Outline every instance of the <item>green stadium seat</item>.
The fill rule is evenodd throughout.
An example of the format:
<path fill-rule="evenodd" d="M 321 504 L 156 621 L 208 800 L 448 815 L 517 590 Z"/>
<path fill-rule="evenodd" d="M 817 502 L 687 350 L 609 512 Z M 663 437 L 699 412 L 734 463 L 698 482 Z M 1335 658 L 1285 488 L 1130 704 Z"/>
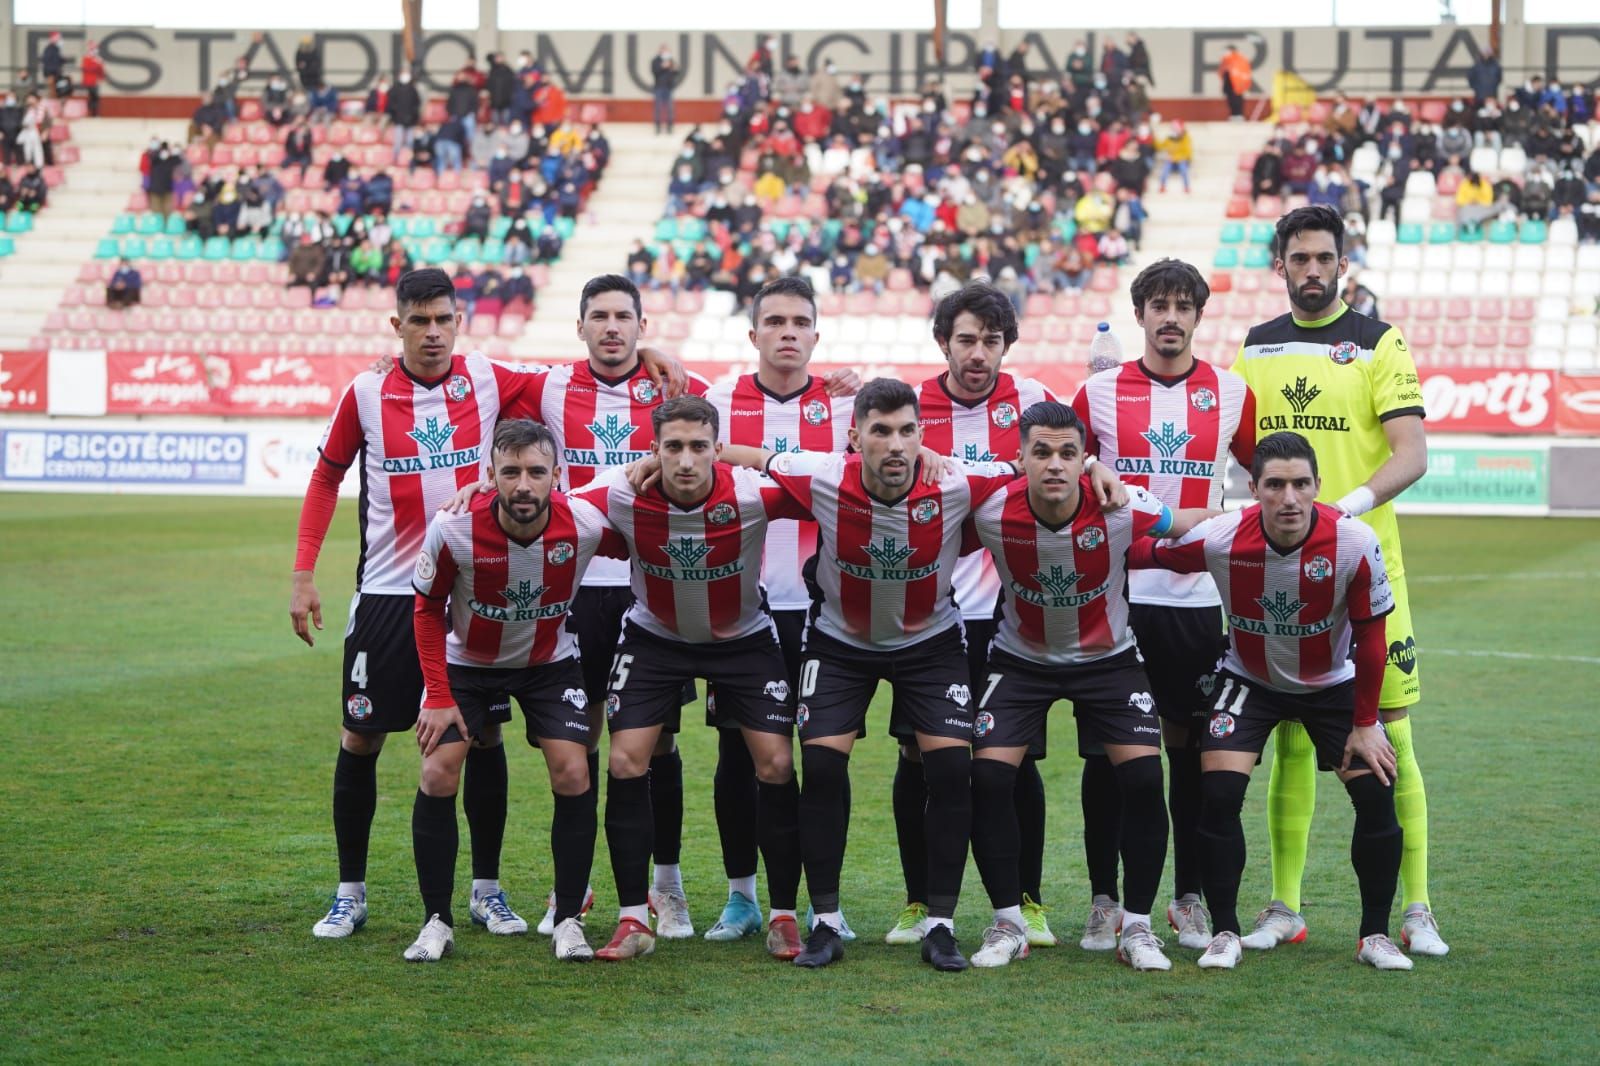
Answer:
<path fill-rule="evenodd" d="M 707 226 L 704 220 L 699 218 L 687 218 L 681 223 L 679 229 L 679 238 L 694 241 L 705 239 L 707 232 Z"/>
<path fill-rule="evenodd" d="M 99 240 L 94 257 L 98 259 L 116 259 L 120 254 L 120 246 L 117 238 L 108 237 Z"/>
<path fill-rule="evenodd" d="M 450 260 L 453 246 L 451 240 L 447 238 L 434 236 L 427 239 L 422 245 L 422 259 L 425 264 L 435 266 Z"/>
<path fill-rule="evenodd" d="M 258 240 L 253 236 L 243 236 L 234 239 L 231 243 L 230 250 L 230 257 L 235 261 L 244 262 L 253 261 L 256 257 L 259 246 Z"/>
<path fill-rule="evenodd" d="M 835 218 L 829 218 L 823 222 L 823 233 L 826 245 L 831 248 L 835 245 L 843 229 L 843 220 Z M 1075 222 L 1073 231 L 1075 234 Z"/>
<path fill-rule="evenodd" d="M 768 227 L 780 245 L 787 241 L 791 226 L 790 222 L 786 220 L 773 220 L 768 223 Z"/>
<path fill-rule="evenodd" d="M 146 255 L 151 261 L 164 261 L 172 258 L 174 253 L 174 246 L 172 241 L 164 235 L 153 237 L 149 242 Z"/>
<path fill-rule="evenodd" d="M 142 259 L 146 254 L 147 249 L 145 240 L 141 237 L 131 236 L 123 239 L 121 243 L 121 255 L 126 258 L 133 259 Z"/>
<path fill-rule="evenodd" d="M 333 217 L 332 224 L 340 237 L 346 236 L 354 220 L 352 215 L 341 213 Z"/>
<path fill-rule="evenodd" d="M 0 258 L 8 257 L 15 252 L 15 240 L 9 236 L 0 236 Z"/>
<path fill-rule="evenodd" d="M 205 260 L 214 262 L 228 260 L 231 248 L 229 239 L 221 236 L 214 236 L 205 240 L 202 255 Z"/>
<path fill-rule="evenodd" d="M 32 212 L 14 209 L 7 220 L 5 231 L 12 234 L 18 234 L 31 232 L 35 223 Z"/>
<path fill-rule="evenodd" d="M 389 219 L 391 234 L 394 237 L 403 238 L 409 235 L 410 232 L 407 219 L 403 216 L 396 216 Z"/>
<path fill-rule="evenodd" d="M 1456 227 L 1453 223 L 1440 221 L 1432 223 L 1428 232 L 1428 241 L 1432 244 L 1445 244 L 1454 242 L 1456 233 Z"/>
<path fill-rule="evenodd" d="M 131 213 L 125 212 L 117 215 L 112 224 L 110 233 L 116 236 L 122 236 L 133 232 L 136 222 L 136 217 Z"/>
<path fill-rule="evenodd" d="M 1253 223 L 1250 230 L 1250 240 L 1252 244 L 1265 245 L 1271 245 L 1275 239 L 1276 231 L 1274 223 L 1261 221 Z"/>
<path fill-rule="evenodd" d="M 482 250 L 481 243 L 477 237 L 465 237 L 456 242 L 453 247 L 452 256 L 456 261 L 475 261 L 480 259 Z"/>
<path fill-rule="evenodd" d="M 203 250 L 203 243 L 197 234 L 186 234 L 177 241 L 174 250 L 174 257 L 180 261 L 191 261 L 200 257 Z"/>
<path fill-rule="evenodd" d="M 256 256 L 257 261 L 266 262 L 277 262 L 286 258 L 286 251 L 283 241 L 277 235 L 271 235 L 259 241 Z"/>
<path fill-rule="evenodd" d="M 1220 242 L 1226 245 L 1241 244 L 1245 238 L 1245 229 L 1242 224 L 1235 222 L 1229 222 L 1223 226 L 1220 235 Z"/>
<path fill-rule="evenodd" d="M 1258 244 L 1252 244 L 1245 252 L 1243 263 L 1244 267 L 1250 269 L 1266 269 L 1272 267 L 1272 256 L 1270 250 L 1265 246 Z"/>
<path fill-rule="evenodd" d="M 1213 267 L 1217 269 L 1234 269 L 1240 265 L 1240 257 L 1237 248 L 1224 247 L 1218 249 L 1213 258 Z"/>
<path fill-rule="evenodd" d="M 142 235 L 148 236 L 164 232 L 165 224 L 165 216 L 152 212 L 144 212 L 139 215 L 136 227 L 136 232 Z"/>
<path fill-rule="evenodd" d="M 1414 223 L 1404 223 L 1397 227 L 1396 244 L 1422 244 L 1424 234 L 1422 225 Z"/>
<path fill-rule="evenodd" d="M 564 240 L 570 239 L 575 231 L 576 223 L 574 218 L 559 215 L 555 222 L 555 226 L 557 231 Z"/>
<path fill-rule="evenodd" d="M 677 222 L 671 218 L 662 218 L 656 223 L 654 238 L 658 241 L 673 241 L 677 235 Z"/>
<path fill-rule="evenodd" d="M 1516 222 L 1497 220 L 1487 227 L 1486 235 L 1489 242 L 1496 244 L 1504 244 L 1516 242 L 1518 235 L 1518 228 Z"/>
<path fill-rule="evenodd" d="M 1473 225 L 1459 228 L 1455 237 L 1456 243 L 1469 244 L 1475 244 L 1483 241 L 1485 235 L 1481 226 Z"/>
<path fill-rule="evenodd" d="M 502 215 L 494 219 L 490 228 L 490 236 L 494 238 L 504 238 L 511 228 L 512 220 L 509 216 Z"/>
<path fill-rule="evenodd" d="M 170 237 L 181 237 L 186 231 L 186 220 L 181 212 L 172 212 L 166 217 L 165 234 Z"/>
<path fill-rule="evenodd" d="M 432 238 L 438 234 L 438 227 L 435 219 L 428 216 L 420 216 L 413 219 L 410 229 L 411 236 L 421 239 Z"/>
<path fill-rule="evenodd" d="M 1056 228 L 1059 240 L 1063 242 L 1071 242 L 1075 237 L 1077 229 L 1075 219 L 1069 218 L 1064 218 L 1057 223 Z"/>
<path fill-rule="evenodd" d="M 1548 234 L 1548 227 L 1546 221 L 1534 219 L 1522 221 L 1519 237 L 1522 244 L 1540 244 L 1546 241 Z"/>
<path fill-rule="evenodd" d="M 505 255 L 505 243 L 501 238 L 491 237 L 482 244 L 482 258 L 484 262 L 497 264 L 503 262 Z"/>
<path fill-rule="evenodd" d="M 546 225 L 543 215 L 539 213 L 530 213 L 527 218 L 529 232 L 532 236 L 537 237 L 545 231 Z"/>

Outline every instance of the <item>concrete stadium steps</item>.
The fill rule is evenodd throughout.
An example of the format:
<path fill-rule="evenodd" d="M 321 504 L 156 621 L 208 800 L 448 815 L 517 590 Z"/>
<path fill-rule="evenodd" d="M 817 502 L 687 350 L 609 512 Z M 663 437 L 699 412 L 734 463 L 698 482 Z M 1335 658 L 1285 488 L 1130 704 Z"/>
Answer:
<path fill-rule="evenodd" d="M 72 120 L 72 143 L 79 147 L 80 160 L 68 167 L 64 184 L 52 190 L 47 207 L 36 216 L 34 230 L 17 240 L 16 252 L 0 265 L 0 344 L 21 347 L 40 332 L 47 314 L 55 309 L 67 287 L 75 283 L 80 266 L 93 257 L 97 241 L 109 232 L 113 220 L 124 208 L 130 194 L 138 188 L 138 156 L 152 137 L 182 140 L 187 124 L 174 120 L 87 118 Z"/>

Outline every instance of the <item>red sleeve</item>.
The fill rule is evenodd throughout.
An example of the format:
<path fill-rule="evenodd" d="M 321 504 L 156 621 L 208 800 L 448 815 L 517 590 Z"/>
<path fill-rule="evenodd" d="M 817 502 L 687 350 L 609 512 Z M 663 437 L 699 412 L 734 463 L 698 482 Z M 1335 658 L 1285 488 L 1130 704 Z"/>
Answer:
<path fill-rule="evenodd" d="M 787 457 L 793 452 L 785 455 L 774 455 L 768 462 L 765 474 L 801 507 L 810 517 L 812 502 L 811 483 L 812 475 L 787 473 L 779 469 L 781 459 L 785 464 L 794 462 Z"/>
<path fill-rule="evenodd" d="M 760 491 L 768 520 L 787 519 L 806 521 L 814 521 L 814 517 L 783 485 L 764 486 Z"/>
<path fill-rule="evenodd" d="M 1256 406 L 1253 391 L 1247 387 L 1242 402 L 1240 421 L 1230 445 L 1230 451 L 1240 466 L 1247 470 L 1251 467 L 1255 448 Z"/>
<path fill-rule="evenodd" d="M 347 468 L 358 458 L 365 443 L 353 382 L 344 392 L 330 420 L 319 449 L 324 459 L 340 468 Z"/>
<path fill-rule="evenodd" d="M 455 702 L 449 684 L 445 652 L 445 644 L 447 628 L 445 599 L 433 599 L 418 592 L 414 598 L 413 624 L 416 648 L 425 684 L 425 693 L 422 706 L 426 708 L 437 708 L 451 706 Z"/>
<path fill-rule="evenodd" d="M 625 560 L 629 559 L 630 555 L 626 539 L 613 528 L 608 526 L 602 534 L 596 554 L 602 557 Z"/>
<path fill-rule="evenodd" d="M 983 550 L 984 546 L 979 538 L 975 520 L 975 516 L 969 516 L 963 523 L 961 529 L 961 540 L 960 555 L 965 556 Z"/>
<path fill-rule="evenodd" d="M 314 571 L 318 556 L 337 506 L 339 487 L 345 470 L 330 463 L 325 458 L 318 461 L 313 469 L 300 515 L 297 533 L 297 549 L 294 569 L 298 571 Z"/>
<path fill-rule="evenodd" d="M 687 374 L 688 381 L 686 391 L 688 395 L 703 396 L 707 394 L 711 383 L 699 375 L 692 373 Z"/>
<path fill-rule="evenodd" d="M 1084 449 L 1085 455 L 1098 455 L 1098 441 L 1091 427 L 1089 400 L 1087 396 L 1087 385 L 1080 387 L 1071 404 L 1072 408 L 1084 425 L 1085 440 Z"/>
<path fill-rule="evenodd" d="M 1190 541 L 1187 536 L 1175 545 L 1145 537 L 1133 540 L 1128 552 L 1128 565 L 1130 569 L 1165 569 L 1177 573 L 1199 573 L 1207 570 L 1204 539 L 1200 538 Z"/>
<path fill-rule="evenodd" d="M 1378 706 L 1387 659 L 1385 614 L 1371 619 L 1354 623 L 1355 654 L 1355 693 L 1356 697 L 1353 724 L 1358 727 L 1376 724 L 1379 720 Z"/>
<path fill-rule="evenodd" d="M 541 408 L 543 387 L 548 375 L 541 366 L 538 370 L 516 370 L 494 361 L 492 365 L 501 399 L 500 417 L 505 419 L 524 418 L 541 421 Z"/>

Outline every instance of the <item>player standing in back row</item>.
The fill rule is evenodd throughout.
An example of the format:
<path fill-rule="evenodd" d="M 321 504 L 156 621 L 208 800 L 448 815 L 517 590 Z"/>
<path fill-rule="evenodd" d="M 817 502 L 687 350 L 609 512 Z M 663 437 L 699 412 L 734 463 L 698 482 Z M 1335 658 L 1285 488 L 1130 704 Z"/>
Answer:
<path fill-rule="evenodd" d="M 1448 952 L 1430 908 L 1427 879 L 1427 808 L 1423 782 L 1413 747 L 1409 709 L 1420 700 L 1420 678 L 1397 520 L 1391 501 L 1427 471 L 1423 402 L 1414 362 L 1398 329 L 1350 310 L 1337 295 L 1348 264 L 1342 252 L 1343 222 L 1337 210 L 1309 206 L 1291 211 L 1277 222 L 1275 271 L 1286 281 L 1290 312 L 1249 330 L 1235 368 L 1255 393 L 1260 434 L 1287 429 L 1305 435 L 1317 452 L 1325 492 L 1345 513 L 1362 518 L 1380 537 L 1395 596 L 1395 611 L 1388 623 L 1387 664 L 1379 708 L 1398 761 L 1394 805 L 1406 835 L 1401 870 L 1405 909 L 1402 938 L 1414 954 L 1442 955 Z M 1275 896 L 1243 943 L 1248 947 L 1264 949 L 1303 939 L 1307 926 L 1298 912 L 1310 824 L 1315 804 L 1314 748 L 1303 729 L 1291 723 L 1278 731 L 1269 788 L 1268 816 Z"/>

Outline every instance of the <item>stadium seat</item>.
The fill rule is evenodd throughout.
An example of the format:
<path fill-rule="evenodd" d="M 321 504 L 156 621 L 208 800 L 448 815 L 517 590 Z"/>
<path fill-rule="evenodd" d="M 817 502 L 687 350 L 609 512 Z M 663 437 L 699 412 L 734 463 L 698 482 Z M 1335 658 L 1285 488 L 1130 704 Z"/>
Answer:
<path fill-rule="evenodd" d="M 1397 243 L 1404 245 L 1413 245 L 1422 243 L 1424 233 L 1423 228 L 1420 224 L 1411 222 L 1404 222 L 1397 228 L 1396 237 Z"/>
<path fill-rule="evenodd" d="M 1249 218 L 1251 211 L 1251 202 L 1248 197 L 1236 196 L 1229 200 L 1225 213 L 1227 218 L 1234 219 L 1240 219 Z"/>
<path fill-rule="evenodd" d="M 1454 243 L 1456 232 L 1456 227 L 1453 222 L 1441 221 L 1430 226 L 1428 232 L 1428 240 L 1430 244 L 1447 245 Z"/>
<path fill-rule="evenodd" d="M 1520 227 L 1519 238 L 1523 244 L 1541 244 L 1548 238 L 1548 226 L 1543 220 L 1529 219 L 1523 221 Z"/>
<path fill-rule="evenodd" d="M 1221 270 L 1230 270 L 1239 268 L 1241 260 L 1238 249 L 1233 247 L 1220 247 L 1214 255 L 1212 264 L 1214 268 Z"/>
<path fill-rule="evenodd" d="M 1517 240 L 1518 230 L 1516 223 L 1503 220 L 1495 220 L 1486 229 L 1486 237 L 1493 244 L 1508 244 Z"/>
<path fill-rule="evenodd" d="M 1224 244 L 1237 244 L 1242 243 L 1245 237 L 1245 230 L 1242 224 L 1235 222 L 1228 222 L 1222 227 L 1219 240 Z"/>

